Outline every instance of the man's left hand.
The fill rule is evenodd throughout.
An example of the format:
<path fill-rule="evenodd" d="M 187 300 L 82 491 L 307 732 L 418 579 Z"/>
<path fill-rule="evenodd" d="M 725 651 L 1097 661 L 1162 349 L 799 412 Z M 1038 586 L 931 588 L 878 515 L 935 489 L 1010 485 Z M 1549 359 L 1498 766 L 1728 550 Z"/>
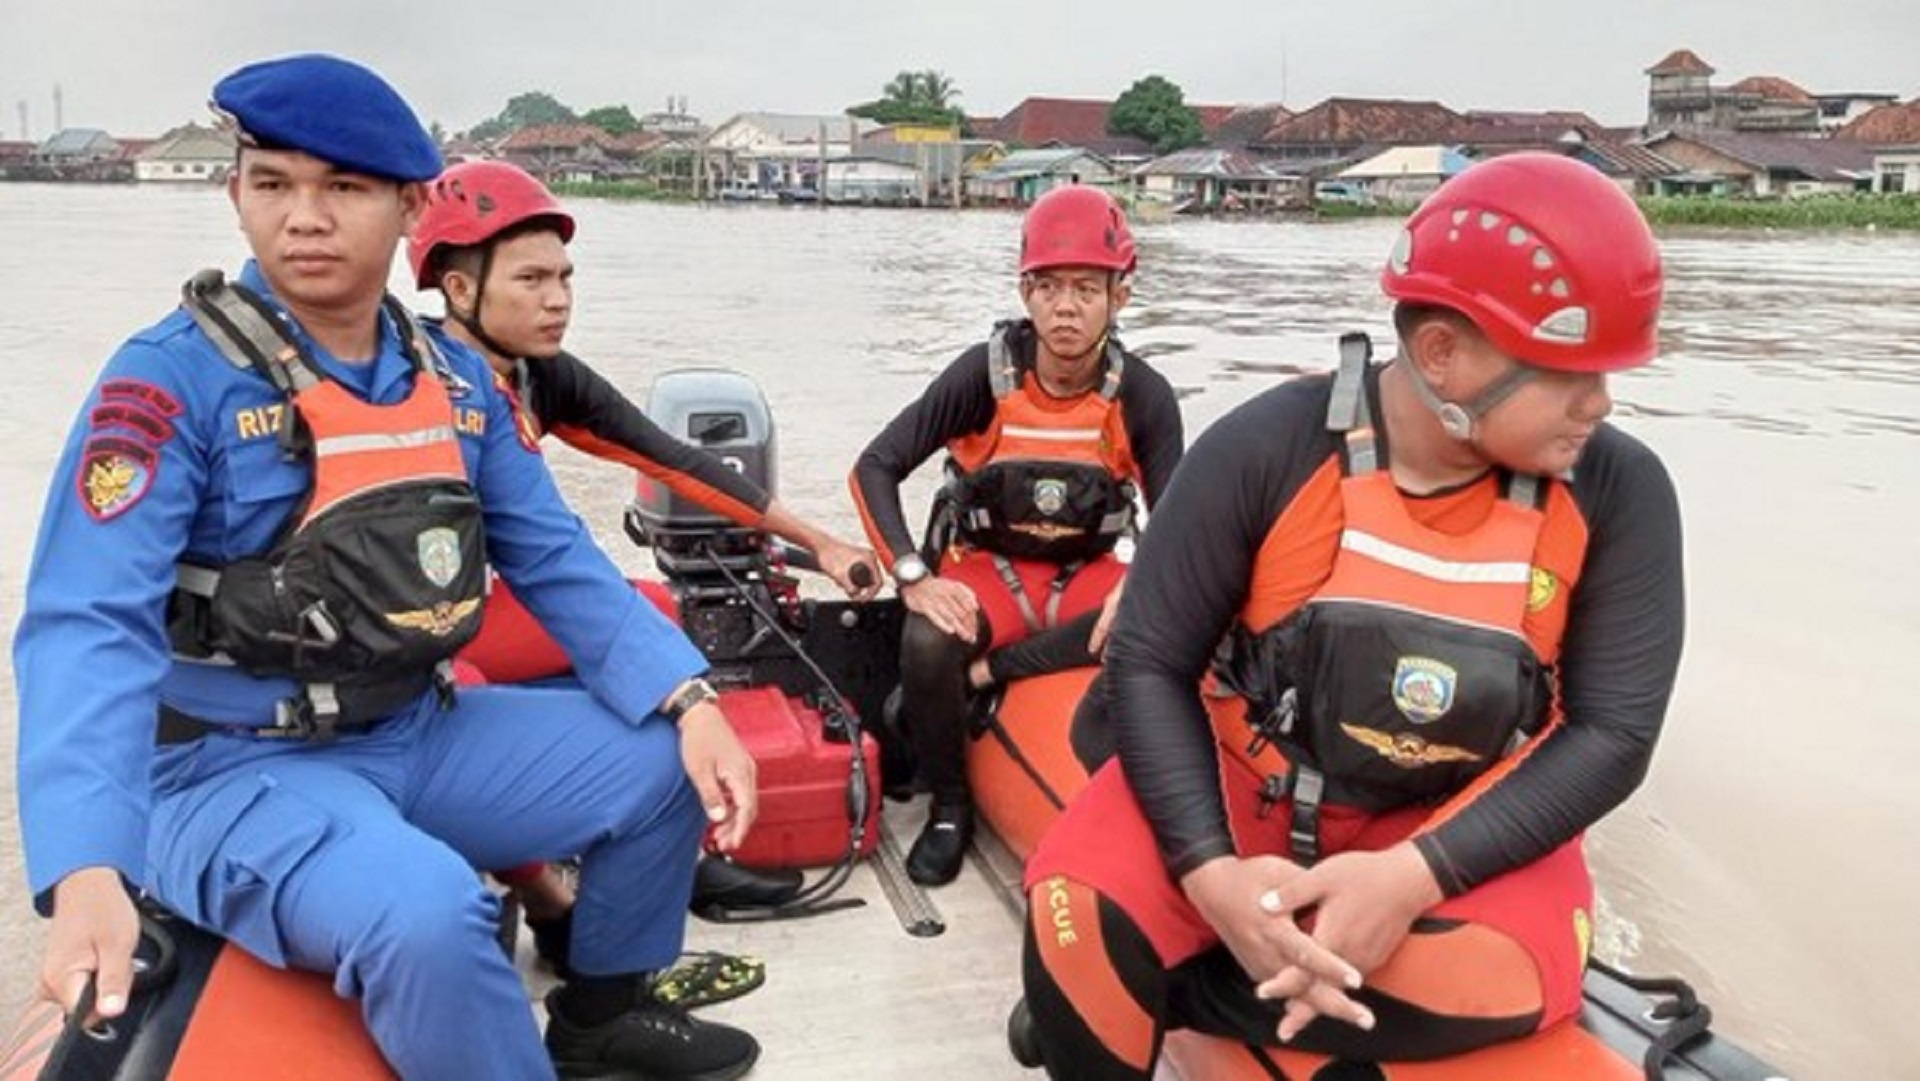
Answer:
<path fill-rule="evenodd" d="M 1262 899 L 1264 908 L 1301 917 L 1311 910 L 1313 940 L 1366 975 L 1381 966 L 1403 942 L 1416 918 L 1445 899 L 1423 857 L 1411 843 L 1402 843 L 1380 852 L 1343 852 L 1314 865 Z M 1299 966 L 1289 966 L 1258 986 L 1260 998 L 1289 1000 L 1278 1032 L 1284 1043 L 1323 1012 L 1313 1004 L 1326 998 L 1318 980 Z"/>
<path fill-rule="evenodd" d="M 714 842 L 721 852 L 737 850 L 757 816 L 757 768 L 754 759 L 744 748 L 720 709 L 710 701 L 690 708 L 679 720 L 682 761 L 714 829 Z"/>

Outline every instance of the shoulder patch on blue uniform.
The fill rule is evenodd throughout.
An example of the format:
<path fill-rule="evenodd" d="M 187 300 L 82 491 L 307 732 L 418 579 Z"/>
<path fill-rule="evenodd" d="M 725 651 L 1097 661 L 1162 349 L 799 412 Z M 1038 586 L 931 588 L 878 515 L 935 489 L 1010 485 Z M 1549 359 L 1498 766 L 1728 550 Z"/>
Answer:
<path fill-rule="evenodd" d="M 93 435 L 83 445 L 76 477 L 77 486 L 87 512 L 97 521 L 104 522 L 123 514 L 137 504 L 151 488 L 160 463 L 155 448 L 141 441 L 116 435 Z"/>
<path fill-rule="evenodd" d="M 165 418 L 177 417 L 182 410 L 176 399 L 164 390 L 150 383 L 136 380 L 116 379 L 104 382 L 100 389 L 100 396 L 105 402 L 124 401 L 141 406 Z"/>

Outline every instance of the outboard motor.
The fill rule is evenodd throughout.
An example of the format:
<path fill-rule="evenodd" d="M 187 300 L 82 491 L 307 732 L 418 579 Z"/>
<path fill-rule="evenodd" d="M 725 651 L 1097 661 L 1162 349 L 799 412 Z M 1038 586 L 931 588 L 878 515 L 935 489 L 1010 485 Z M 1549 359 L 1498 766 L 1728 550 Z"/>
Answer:
<path fill-rule="evenodd" d="M 762 681 L 748 668 L 755 659 L 779 654 L 779 642 L 756 618 L 743 593 L 794 627 L 799 623 L 797 582 L 783 572 L 784 554 L 762 530 L 742 526 L 682 496 L 652 477 L 638 474 L 635 497 L 625 516 L 626 531 L 636 543 L 651 549 L 678 602 L 685 631 L 715 665 L 718 681 L 742 684 Z M 774 491 L 777 454 L 772 418 L 764 397 L 749 377 L 729 370 L 700 368 L 669 371 L 655 380 L 647 400 L 646 413 L 669 434 L 708 451 L 768 491 Z"/>
<path fill-rule="evenodd" d="M 846 847 L 849 819 L 856 820 L 856 853 L 870 853 L 877 835 L 879 754 L 871 731 L 861 734 L 861 719 L 879 717 L 886 694 L 898 681 L 898 650 L 903 611 L 897 601 L 803 600 L 791 568 L 818 570 L 810 552 L 784 546 L 761 530 L 740 525 L 671 491 L 666 485 L 642 474 L 624 521 L 630 538 L 651 550 L 676 599 L 682 628 L 713 665 L 709 678 L 722 689 L 722 708 L 760 767 L 762 817 L 737 858 L 760 867 L 829 863 Z M 777 444 L 771 412 L 757 385 L 743 373 L 711 368 L 673 370 L 656 378 L 645 405 L 649 417 L 670 435 L 708 451 L 767 490 L 776 491 Z M 849 785 L 849 763 L 856 756 L 865 767 Z M 852 756 L 850 744 L 858 733 L 863 755 Z"/>
<path fill-rule="evenodd" d="M 647 415 L 666 432 L 707 451 L 769 492 L 776 491 L 777 455 L 772 417 L 764 397 L 751 379 L 741 373 L 722 369 L 695 368 L 670 371 L 655 379 L 646 406 Z M 726 560 L 730 569 L 745 570 L 766 556 L 767 537 L 760 531 L 743 527 L 677 494 L 654 478 L 639 474 L 635 499 L 627 511 L 626 526 L 636 542 L 652 548 L 662 572 L 675 580 L 697 580 L 714 575 L 708 550 Z"/>

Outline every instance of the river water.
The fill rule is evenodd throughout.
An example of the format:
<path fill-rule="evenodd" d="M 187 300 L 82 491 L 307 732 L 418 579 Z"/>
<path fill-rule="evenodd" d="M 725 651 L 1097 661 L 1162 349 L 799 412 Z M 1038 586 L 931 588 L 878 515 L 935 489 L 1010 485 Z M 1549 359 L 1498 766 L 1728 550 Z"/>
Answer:
<path fill-rule="evenodd" d="M 1920 872 L 1909 830 L 1920 817 L 1920 724 L 1897 675 L 1920 656 L 1920 563 L 1910 555 L 1920 523 L 1920 236 L 1740 232 L 1664 236 L 1670 283 L 1662 362 L 1616 381 L 1617 421 L 1659 450 L 1677 478 L 1687 523 L 1690 631 L 1681 684 L 1650 780 L 1589 842 L 1609 914 L 1601 943 L 1639 972 L 1678 972 L 1697 984 L 1726 1031 L 1802 1078 L 1920 1078 L 1920 1029 L 1906 1015 L 1920 993 Z M 782 499 L 851 537 L 857 530 L 843 479 L 861 445 L 962 347 L 1018 308 L 1012 274 L 1018 223 L 1012 215 L 633 205 L 580 202 L 578 313 L 570 345 L 638 398 L 658 371 L 691 364 L 742 368 L 764 387 L 779 424 Z M 192 269 L 237 263 L 245 252 L 228 204 L 218 191 L 0 185 L 0 356 L 13 389 L 0 400 L 0 642 L 10 647 L 39 508 L 70 418 L 106 356 L 129 332 L 161 316 Z M 1143 270 L 1124 336 L 1179 388 L 1190 434 L 1275 380 L 1331 366 L 1336 335 L 1348 329 L 1388 330 L 1375 278 L 1394 225 L 1177 222 L 1140 228 Z M 13 813 L 14 679 L 0 665 L 0 788 L 0 1008 L 28 994 L 41 938 L 26 896 Z M 624 565 L 643 567 L 617 526 L 630 485 L 616 471 L 560 448 L 549 452 L 570 498 Z"/>

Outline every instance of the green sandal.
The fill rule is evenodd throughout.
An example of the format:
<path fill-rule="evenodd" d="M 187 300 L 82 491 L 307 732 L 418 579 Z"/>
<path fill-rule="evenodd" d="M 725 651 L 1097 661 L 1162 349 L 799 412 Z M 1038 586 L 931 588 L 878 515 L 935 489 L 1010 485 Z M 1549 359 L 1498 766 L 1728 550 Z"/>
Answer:
<path fill-rule="evenodd" d="M 730 955 L 714 951 L 695 951 L 684 954 L 676 965 L 656 977 L 652 988 L 654 996 L 661 1002 L 685 1009 L 693 1009 L 735 999 L 752 991 L 765 983 L 766 967 L 764 960 L 746 955 Z"/>

